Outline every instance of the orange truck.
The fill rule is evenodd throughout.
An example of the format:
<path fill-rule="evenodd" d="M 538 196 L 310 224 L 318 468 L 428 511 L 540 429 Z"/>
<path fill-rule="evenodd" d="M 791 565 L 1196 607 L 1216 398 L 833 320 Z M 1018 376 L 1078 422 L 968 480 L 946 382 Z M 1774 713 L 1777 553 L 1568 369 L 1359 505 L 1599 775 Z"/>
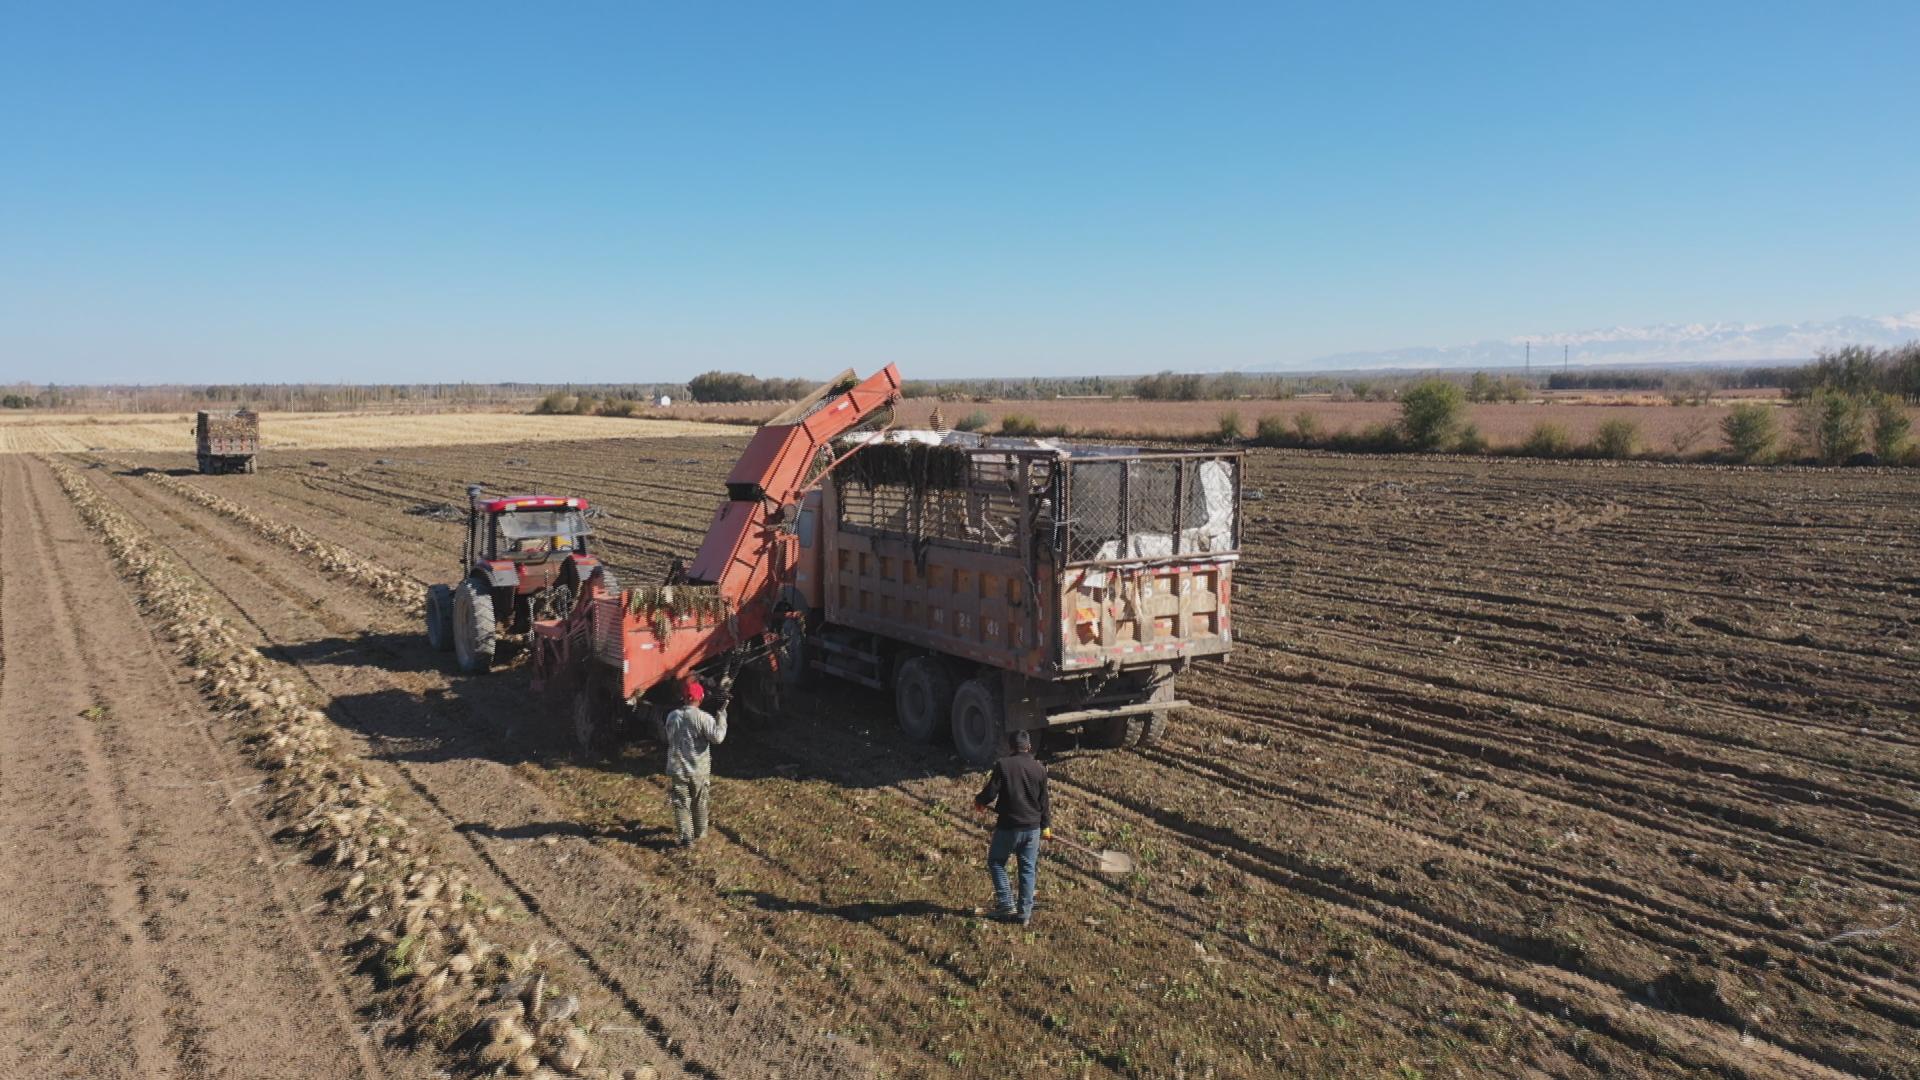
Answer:
<path fill-rule="evenodd" d="M 1158 739 L 1179 700 L 1175 678 L 1195 662 L 1222 658 L 1231 648 L 1230 585 L 1238 557 L 1241 455 L 1234 451 L 1162 451 L 891 427 L 901 380 L 891 365 L 864 382 L 845 375 L 761 428 L 733 469 L 705 540 L 692 562 L 659 585 L 616 592 L 592 577 L 568 616 L 532 627 L 536 681 L 573 686 L 575 733 L 584 746 L 616 723 L 673 703 L 669 684 L 688 676 L 701 677 L 754 713 L 775 714 L 783 692 L 816 678 L 838 679 L 893 693 L 899 726 L 918 740 L 950 739 L 959 757 L 979 765 L 994 760 L 1012 731 L 1075 730 L 1100 746 L 1138 745 Z"/>

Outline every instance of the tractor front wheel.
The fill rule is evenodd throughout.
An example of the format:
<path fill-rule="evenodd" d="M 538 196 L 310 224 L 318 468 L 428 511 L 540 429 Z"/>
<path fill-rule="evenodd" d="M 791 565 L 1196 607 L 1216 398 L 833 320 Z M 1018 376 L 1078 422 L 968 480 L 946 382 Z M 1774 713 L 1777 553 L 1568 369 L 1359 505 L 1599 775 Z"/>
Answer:
<path fill-rule="evenodd" d="M 493 664 L 496 644 L 496 617 L 490 586 L 475 578 L 467 578 L 454 593 L 454 648 L 457 664 L 463 672 L 484 674 Z"/>
<path fill-rule="evenodd" d="M 430 646 L 437 651 L 446 652 L 454 647 L 453 620 L 454 597 L 451 587 L 444 584 L 433 584 L 428 587 L 425 602 L 425 615 L 426 633 Z"/>
<path fill-rule="evenodd" d="M 613 713 L 607 690 L 596 679 L 586 679 L 573 693 L 571 712 L 576 757 L 584 763 L 595 761 L 606 753 L 611 741 Z"/>

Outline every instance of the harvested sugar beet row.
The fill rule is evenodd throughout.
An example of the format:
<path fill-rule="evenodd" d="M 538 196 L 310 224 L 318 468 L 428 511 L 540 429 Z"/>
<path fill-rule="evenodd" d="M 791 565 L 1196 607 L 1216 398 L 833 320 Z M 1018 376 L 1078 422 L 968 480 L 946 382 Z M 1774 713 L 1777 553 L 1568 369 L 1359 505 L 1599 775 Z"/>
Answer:
<path fill-rule="evenodd" d="M 585 1064 L 594 1049 L 578 1019 L 579 998 L 549 990 L 568 974 L 516 936 L 503 907 L 477 891 L 462 869 L 435 865 L 418 830 L 396 811 L 382 784 L 339 746 L 330 720 L 303 701 L 283 666 L 244 644 L 186 572 L 154 544 L 146 530 L 109 505 L 79 472 L 55 460 L 49 466 L 81 517 L 131 583 L 143 609 L 156 620 L 188 666 L 205 697 L 237 721 L 256 764 L 268 772 L 269 812 L 281 839 L 298 844 L 342 877 L 340 886 L 328 894 L 333 911 L 366 927 L 349 949 L 377 973 L 382 1010 L 398 1020 L 389 1037 L 436 1047 L 465 1075 L 493 1075 L 502 1067 L 522 1076 L 651 1077 L 652 1064 L 616 1069 Z"/>
<path fill-rule="evenodd" d="M 324 540 L 298 527 L 274 521 L 230 500 L 177 477 L 111 459 L 101 459 L 109 464 L 140 472 L 166 489 L 251 528 L 256 532 L 313 559 L 330 572 L 338 573 L 370 589 L 383 598 L 418 611 L 423 602 L 423 585 L 412 578 L 377 565 L 350 550 Z"/>

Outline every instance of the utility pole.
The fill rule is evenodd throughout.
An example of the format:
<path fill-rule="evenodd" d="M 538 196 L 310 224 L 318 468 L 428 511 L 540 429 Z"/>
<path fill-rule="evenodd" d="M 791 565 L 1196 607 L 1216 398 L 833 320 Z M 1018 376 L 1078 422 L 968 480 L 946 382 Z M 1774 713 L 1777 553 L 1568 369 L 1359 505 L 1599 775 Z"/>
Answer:
<path fill-rule="evenodd" d="M 1569 346 L 1563 344 L 1563 373 L 1569 370 Z"/>
<path fill-rule="evenodd" d="M 1526 341 L 1525 368 L 1526 377 L 1530 378 L 1531 368 L 1530 360 L 1531 346 L 1530 340 Z"/>

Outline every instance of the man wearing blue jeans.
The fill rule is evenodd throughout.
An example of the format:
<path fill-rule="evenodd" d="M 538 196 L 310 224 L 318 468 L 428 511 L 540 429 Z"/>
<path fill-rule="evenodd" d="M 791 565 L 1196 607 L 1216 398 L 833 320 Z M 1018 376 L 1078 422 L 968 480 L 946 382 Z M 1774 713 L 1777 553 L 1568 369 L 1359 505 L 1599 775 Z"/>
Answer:
<path fill-rule="evenodd" d="M 1020 730 L 1011 737 L 1012 753 L 999 760 L 975 802 L 977 812 L 997 811 L 996 828 L 989 849 L 988 866 L 996 898 L 990 917 L 1027 925 L 1032 916 L 1041 839 L 1051 839 L 1051 821 L 1046 768 L 1033 758 L 1031 736 Z M 1017 907 L 1007 876 L 1006 865 L 1009 856 L 1018 856 L 1019 890 Z"/>

